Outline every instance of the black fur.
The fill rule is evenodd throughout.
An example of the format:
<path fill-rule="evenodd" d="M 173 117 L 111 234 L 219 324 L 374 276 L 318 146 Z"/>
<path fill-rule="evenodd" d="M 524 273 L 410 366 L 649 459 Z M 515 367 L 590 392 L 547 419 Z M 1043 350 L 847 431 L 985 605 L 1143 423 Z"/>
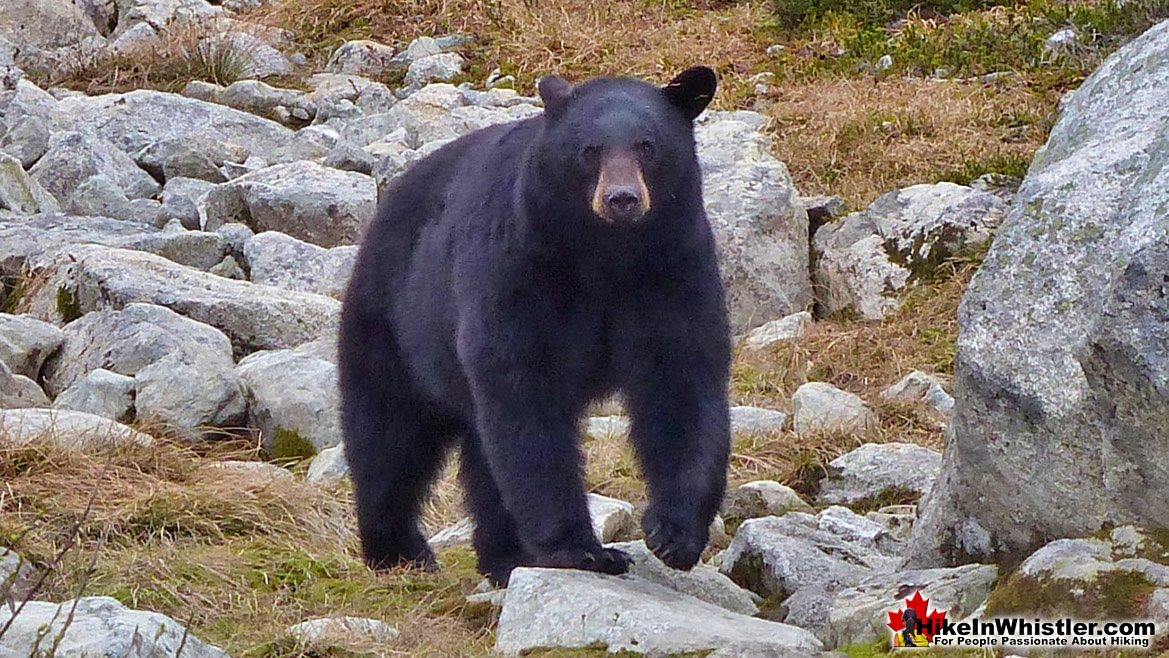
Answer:
<path fill-rule="evenodd" d="M 631 417 L 633 443 L 648 484 L 650 503 L 643 520 L 649 546 L 671 568 L 691 569 L 708 541 L 708 527 L 724 493 L 730 440 L 726 389 L 730 357 L 729 333 L 713 238 L 704 210 L 691 121 L 713 94 L 714 74 L 686 72 L 664 89 L 627 78 L 601 78 L 573 87 L 544 80 L 556 112 L 468 134 L 419 161 L 384 192 L 376 220 L 365 236 L 343 307 L 339 346 L 344 443 L 354 486 L 365 561 L 375 569 L 408 562 L 434 567 L 435 559 L 417 524 L 421 502 L 449 447 L 459 445 L 480 571 L 503 583 L 516 565 L 542 565 L 621 573 L 628 567 L 625 554 L 602 548 L 590 530 L 577 425 L 589 402 L 617 390 L 624 394 Z M 637 146 L 652 207 L 638 222 L 619 224 L 603 222 L 588 205 L 598 176 L 596 154 Z"/>

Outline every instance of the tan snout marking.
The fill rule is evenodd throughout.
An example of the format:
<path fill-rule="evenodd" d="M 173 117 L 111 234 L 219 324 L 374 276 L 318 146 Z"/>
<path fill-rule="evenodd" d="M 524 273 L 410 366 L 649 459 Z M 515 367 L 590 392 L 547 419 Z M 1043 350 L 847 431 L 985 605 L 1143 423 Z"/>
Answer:
<path fill-rule="evenodd" d="M 635 190 L 640 203 L 639 211 L 642 216 L 648 213 L 651 207 L 651 197 L 636 157 L 628 153 L 619 153 L 606 158 L 601 167 L 597 183 L 594 189 L 591 206 L 597 216 L 613 222 L 614 218 L 610 216 L 606 197 L 611 187 L 628 186 Z"/>

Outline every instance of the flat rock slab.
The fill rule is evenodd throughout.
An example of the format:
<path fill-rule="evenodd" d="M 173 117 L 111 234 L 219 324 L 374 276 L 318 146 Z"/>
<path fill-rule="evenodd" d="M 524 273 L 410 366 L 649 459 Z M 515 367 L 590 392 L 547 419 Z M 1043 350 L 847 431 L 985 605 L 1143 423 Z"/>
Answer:
<path fill-rule="evenodd" d="M 63 317 L 63 312 L 78 314 L 140 302 L 164 306 L 192 319 L 220 329 L 231 340 L 236 356 L 264 349 L 290 348 L 316 339 L 333 329 L 339 316 L 340 302 L 327 297 L 278 289 L 224 278 L 185 267 L 151 254 L 93 245 L 76 245 L 38 260 L 32 267 L 46 282 L 31 298 L 32 315 L 58 324 L 70 318 Z"/>
<path fill-rule="evenodd" d="M 40 439 L 68 449 L 84 449 L 130 442 L 143 446 L 153 445 L 153 438 L 120 423 L 87 413 L 58 409 L 13 409 L 0 412 L 0 440 L 10 445 L 21 446 Z"/>
<path fill-rule="evenodd" d="M 712 566 L 700 562 L 688 571 L 672 569 L 659 560 L 642 541 L 608 544 L 607 547 L 621 550 L 630 556 L 633 562 L 628 573 L 644 580 L 661 585 L 737 613 L 752 616 L 758 613 L 756 602 L 757 596 L 739 586 Z"/>
<path fill-rule="evenodd" d="M 866 500 L 874 500 L 889 492 L 925 494 L 933 484 L 942 468 L 942 457 L 939 452 L 919 445 L 906 443 L 889 443 L 885 444 L 865 444 L 829 462 L 826 477 L 821 482 L 817 500 L 821 504 L 851 505 Z"/>
<path fill-rule="evenodd" d="M 806 651 L 810 655 L 821 652 L 822 644 L 809 632 L 795 627 L 741 615 L 659 585 L 629 576 L 615 577 L 572 570 L 519 568 L 513 572 L 498 624 L 496 651 L 513 656 L 538 648 L 568 648 L 605 647 L 609 652 L 627 651 L 655 655 L 717 649 L 732 643 Z"/>

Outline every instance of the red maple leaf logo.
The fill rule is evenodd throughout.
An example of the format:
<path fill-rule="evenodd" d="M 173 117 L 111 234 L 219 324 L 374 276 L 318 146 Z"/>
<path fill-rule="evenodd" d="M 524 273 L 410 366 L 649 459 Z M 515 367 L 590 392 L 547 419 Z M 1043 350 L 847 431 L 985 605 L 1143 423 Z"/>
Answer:
<path fill-rule="evenodd" d="M 946 616 L 945 612 L 936 610 L 927 613 L 929 600 L 922 597 L 920 591 L 916 591 L 912 598 L 907 600 L 907 607 L 913 610 L 919 620 L 918 629 L 928 640 L 932 641 L 934 634 L 941 628 Z M 895 632 L 901 632 L 905 627 L 903 616 L 905 609 L 901 608 L 895 611 L 888 612 L 889 621 L 887 625 Z"/>

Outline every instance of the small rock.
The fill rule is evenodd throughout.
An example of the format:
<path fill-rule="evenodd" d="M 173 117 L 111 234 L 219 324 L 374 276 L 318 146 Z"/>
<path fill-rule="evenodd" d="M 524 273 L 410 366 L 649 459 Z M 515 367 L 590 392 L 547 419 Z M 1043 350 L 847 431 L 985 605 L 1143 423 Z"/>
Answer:
<path fill-rule="evenodd" d="M 15 315 L 0 313 L 0 361 L 6 364 L 14 373 L 35 380 L 39 379 L 42 367 L 47 358 L 59 349 L 64 339 L 64 334 L 59 328 L 26 315 Z"/>
<path fill-rule="evenodd" d="M 786 486 L 777 482 L 766 480 L 761 480 L 740 485 L 729 496 L 724 508 L 724 514 L 729 518 L 744 520 L 770 516 L 781 516 L 790 511 L 812 513 L 812 507 L 801 498 L 798 493 Z"/>
<path fill-rule="evenodd" d="M 248 279 L 247 275 L 233 256 L 228 255 L 218 264 L 207 270 L 211 274 L 233 280 L 244 281 Z"/>
<path fill-rule="evenodd" d="M 306 477 L 308 482 L 320 485 L 332 485 L 340 482 L 350 475 L 342 444 L 321 450 L 310 463 Z"/>
<path fill-rule="evenodd" d="M 48 150 L 30 171 L 31 177 L 57 199 L 68 199 L 83 182 L 95 175 L 101 175 L 114 182 L 128 198 L 151 198 L 160 190 L 159 184 L 127 155 L 110 142 L 92 135 L 75 132 L 59 132 L 51 137 Z"/>
<path fill-rule="evenodd" d="M 30 169 L 47 151 L 49 147 L 50 135 L 48 124 L 43 118 L 36 116 L 25 116 L 14 120 L 6 131 L 0 131 L 0 153 L 6 154 L 19 160 L 24 169 Z"/>
<path fill-rule="evenodd" d="M 627 539 L 636 529 L 633 516 L 634 509 L 633 505 L 627 502 L 593 493 L 588 493 L 588 506 L 594 533 L 603 544 L 609 542 Z"/>
<path fill-rule="evenodd" d="M 505 655 L 517 655 L 539 648 L 568 648 L 601 647 L 613 652 L 628 651 L 658 655 L 715 649 L 732 642 L 789 649 L 795 655 L 810 655 L 820 651 L 822 645 L 811 633 L 794 627 L 737 614 L 654 583 L 630 577 L 618 578 L 574 570 L 520 568 L 513 571 L 500 616 L 495 649 Z"/>
<path fill-rule="evenodd" d="M 14 374 L 5 363 L 0 362 L 0 409 L 46 408 L 50 406 L 50 402 L 39 385 L 31 379 L 21 375 Z"/>
<path fill-rule="evenodd" d="M 760 350 L 768 348 L 776 344 L 800 338 L 812 324 L 812 317 L 809 312 L 803 311 L 768 322 L 752 330 L 743 338 L 742 343 L 745 348 L 751 350 Z"/>
<path fill-rule="evenodd" d="M 428 539 L 431 549 L 438 550 L 458 546 L 471 546 L 475 524 L 469 517 L 464 517 L 454 524 L 439 531 Z"/>
<path fill-rule="evenodd" d="M 184 228 L 195 230 L 200 229 L 199 208 L 204 205 L 207 197 L 214 188 L 214 184 L 205 180 L 183 177 L 169 177 L 162 191 L 162 197 L 161 216 L 167 219 L 178 219 Z"/>
<path fill-rule="evenodd" d="M 914 370 L 899 381 L 880 393 L 880 399 L 894 401 L 924 402 L 939 412 L 948 415 L 953 411 L 954 399 L 945 390 L 936 378 L 919 371 Z"/>
<path fill-rule="evenodd" d="M 106 217 L 146 225 L 156 225 L 162 204 L 150 199 L 129 199 L 122 188 L 105 175 L 97 174 L 90 177 L 81 182 L 64 202 L 64 208 L 68 213 L 81 216 Z"/>
<path fill-rule="evenodd" d="M 1062 28 L 1051 35 L 1044 41 L 1044 51 L 1048 53 L 1065 53 L 1073 51 L 1079 44 L 1079 38 L 1075 28 Z"/>
<path fill-rule="evenodd" d="M 607 439 L 624 437 L 628 435 L 630 428 L 630 422 L 627 416 L 597 416 L 595 417 L 590 417 L 587 422 L 586 433 L 587 436 L 594 439 Z"/>
<path fill-rule="evenodd" d="M 59 206 L 55 198 L 44 189 L 39 182 L 25 171 L 19 159 L 0 152 L 0 211 L 6 210 L 20 214 L 33 214 L 41 212 L 51 212 L 59 210 Z"/>
<path fill-rule="evenodd" d="M 54 408 L 84 412 L 121 422 L 129 421 L 134 415 L 135 378 L 98 368 L 91 371 L 83 378 L 75 382 L 61 392 L 53 402 Z"/>
<path fill-rule="evenodd" d="M 20 555 L 13 551 L 0 546 L 0 602 L 14 601 L 18 603 L 23 601 L 33 593 L 37 578 L 37 573 L 31 564 Z"/>
<path fill-rule="evenodd" d="M 747 406 L 732 406 L 730 410 L 730 423 L 732 433 L 763 433 L 781 431 L 787 426 L 787 415 L 779 411 Z"/>
<path fill-rule="evenodd" d="M 311 650 L 322 650 L 334 647 L 343 647 L 355 641 L 382 644 L 392 643 L 399 635 L 398 630 L 383 622 L 374 619 L 344 616 L 336 617 L 316 618 L 299 623 L 287 629 L 286 633 L 306 649 Z"/>
<path fill-rule="evenodd" d="M 941 470 L 942 464 L 941 454 L 928 448 L 909 443 L 889 443 L 885 444 L 866 444 L 829 462 L 827 476 L 821 482 L 817 501 L 823 504 L 853 505 L 865 501 L 880 500 L 883 495 L 924 495 L 932 486 Z"/>
<path fill-rule="evenodd" d="M 456 53 L 443 53 L 424 57 L 411 62 L 405 78 L 406 86 L 417 88 L 434 81 L 446 82 L 461 74 L 463 70 L 464 59 Z"/>
<path fill-rule="evenodd" d="M 348 74 L 374 77 L 382 75 L 393 68 L 392 62 L 395 52 L 393 48 L 371 40 L 346 41 L 332 53 L 325 67 L 325 72 L 337 74 Z"/>
<path fill-rule="evenodd" d="M 875 425 L 878 418 L 860 397 L 823 382 L 810 382 L 800 386 L 793 395 L 792 402 L 794 431 L 799 434 L 821 431 L 859 433 Z"/>
<path fill-rule="evenodd" d="M 284 481 L 292 481 L 296 478 L 293 473 L 287 469 L 270 463 L 258 461 L 227 460 L 208 463 L 207 468 L 230 471 L 244 474 L 254 477 L 257 481 L 264 482 L 279 480 Z"/>
<path fill-rule="evenodd" d="M 891 55 L 885 53 L 876 63 L 876 69 L 879 71 L 887 70 L 893 66 L 893 59 Z"/>
<path fill-rule="evenodd" d="M 891 505 L 865 514 L 866 518 L 882 525 L 895 540 L 904 541 L 908 539 L 917 516 L 916 505 Z"/>

